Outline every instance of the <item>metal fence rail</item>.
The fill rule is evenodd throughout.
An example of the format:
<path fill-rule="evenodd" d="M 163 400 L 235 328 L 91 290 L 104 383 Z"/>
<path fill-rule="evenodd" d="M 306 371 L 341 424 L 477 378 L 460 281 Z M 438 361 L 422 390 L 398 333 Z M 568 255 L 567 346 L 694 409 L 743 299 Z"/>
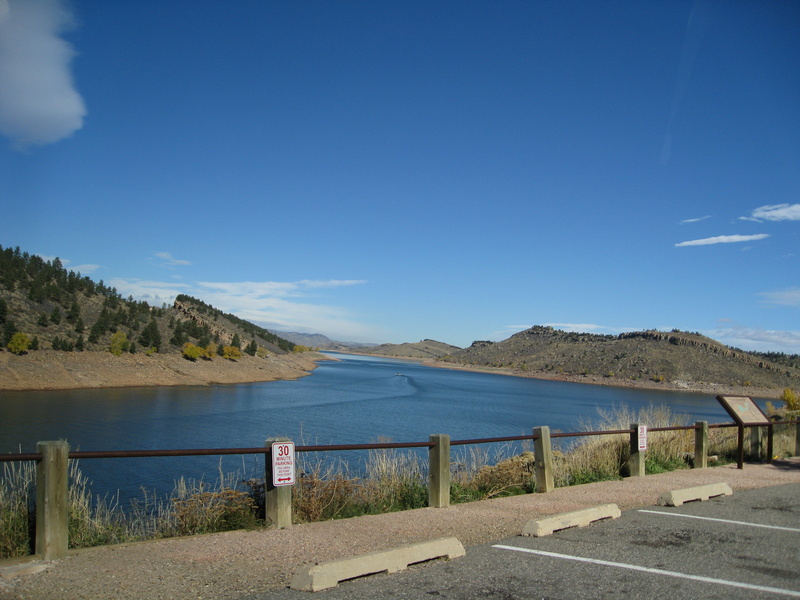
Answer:
<path fill-rule="evenodd" d="M 0 454 L 0 462 L 36 461 L 36 553 L 46 561 L 65 556 L 68 548 L 68 463 L 69 459 L 135 458 L 263 454 L 265 459 L 267 515 L 283 515 L 271 523 L 279 528 L 291 525 L 291 487 L 271 487 L 271 443 L 276 439 L 269 439 L 264 447 L 142 450 L 122 451 L 70 451 L 66 441 L 39 442 L 35 453 Z M 629 463 L 631 476 L 644 476 L 646 450 L 638 442 L 639 424 L 633 422 L 630 429 L 550 433 L 549 427 L 536 427 L 532 434 L 489 438 L 454 440 L 443 434 L 431 435 L 428 441 L 418 442 L 296 446 L 295 452 L 313 452 L 429 448 L 429 507 L 445 507 L 449 505 L 451 446 L 488 444 L 529 440 L 534 442 L 535 467 L 534 472 L 536 492 L 546 493 L 554 489 L 551 439 L 611 435 L 630 435 L 630 454 Z M 695 453 L 694 468 L 705 468 L 707 464 L 708 429 L 739 427 L 739 469 L 743 466 L 745 428 L 751 428 L 751 443 L 757 446 L 761 455 L 761 430 L 767 428 L 767 461 L 772 459 L 773 425 L 795 425 L 795 455 L 800 455 L 800 421 L 788 420 L 768 423 L 727 423 L 711 424 L 701 421 L 689 426 L 653 427 L 649 432 L 678 431 L 695 431 Z"/>

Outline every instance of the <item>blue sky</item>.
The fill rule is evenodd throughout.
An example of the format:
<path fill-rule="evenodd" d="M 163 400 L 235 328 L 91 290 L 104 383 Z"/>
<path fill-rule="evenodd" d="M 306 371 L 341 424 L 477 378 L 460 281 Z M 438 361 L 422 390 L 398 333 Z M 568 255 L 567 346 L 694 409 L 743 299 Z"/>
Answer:
<path fill-rule="evenodd" d="M 183 292 L 252 321 L 283 330 L 318 332 L 343 341 L 399 342 L 431 338 L 464 347 L 477 339 L 499 340 L 535 324 L 602 333 L 658 328 L 697 331 L 743 349 L 800 352 L 800 46 L 800 4 L 791 0 L 667 2 L 615 1 L 302 1 L 0 0 L 0 244 L 63 260 L 67 267 L 158 305 Z"/>

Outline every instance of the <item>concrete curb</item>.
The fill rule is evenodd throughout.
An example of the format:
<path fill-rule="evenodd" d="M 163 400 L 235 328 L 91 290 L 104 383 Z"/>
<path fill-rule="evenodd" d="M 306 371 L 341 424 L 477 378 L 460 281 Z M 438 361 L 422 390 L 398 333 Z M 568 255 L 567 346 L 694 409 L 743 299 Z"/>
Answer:
<path fill-rule="evenodd" d="M 705 501 L 712 497 L 724 495 L 728 496 L 733 494 L 731 487 L 726 483 L 718 483 L 669 491 L 662 494 L 657 501 L 657 505 L 664 506 L 680 506 L 686 502 L 697 501 Z"/>
<path fill-rule="evenodd" d="M 599 520 L 620 518 L 621 512 L 616 504 L 606 504 L 599 506 L 556 515 L 543 519 L 529 521 L 523 529 L 521 535 L 538 537 L 548 535 L 560 530 L 575 527 L 582 527 Z"/>
<path fill-rule="evenodd" d="M 49 563 L 38 561 L 26 561 L 16 564 L 0 567 L 0 580 L 10 580 L 20 576 L 30 575 L 38 573 L 48 569 L 51 565 Z"/>
<path fill-rule="evenodd" d="M 410 565 L 442 557 L 450 559 L 466 555 L 464 548 L 458 539 L 450 537 L 403 546 L 395 549 L 376 552 L 359 556 L 314 564 L 305 565 L 295 574 L 290 587 L 297 590 L 308 591 L 319 591 L 337 586 L 340 581 L 382 572 L 392 573 L 405 569 Z"/>

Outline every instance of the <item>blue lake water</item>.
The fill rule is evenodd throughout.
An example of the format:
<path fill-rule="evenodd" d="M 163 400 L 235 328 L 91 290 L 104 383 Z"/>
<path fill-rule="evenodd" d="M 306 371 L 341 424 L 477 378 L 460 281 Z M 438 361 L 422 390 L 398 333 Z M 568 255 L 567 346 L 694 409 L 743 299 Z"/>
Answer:
<path fill-rule="evenodd" d="M 332 354 L 338 361 L 322 362 L 311 375 L 298 380 L 208 387 L 154 387 L 58 391 L 0 392 L 0 452 L 34 452 L 38 440 L 67 439 L 72 450 L 127 450 L 260 447 L 268 437 L 287 436 L 299 444 L 358 444 L 389 440 L 400 442 L 426 441 L 432 433 L 447 433 L 455 440 L 530 434 L 534 426 L 547 425 L 553 430 L 578 431 L 584 422 L 598 420 L 598 410 L 624 405 L 635 411 L 652 404 L 664 404 L 691 421 L 730 422 L 730 418 L 711 394 L 655 391 L 566 383 L 426 367 L 416 363 L 382 358 Z M 220 466 L 220 457 L 134 459 L 86 459 L 80 462 L 96 493 L 119 492 L 123 499 L 140 496 L 142 487 L 163 494 L 172 490 L 174 481 L 181 476 L 214 479 Z M 223 471 L 244 470 L 263 475 L 263 456 L 222 457 Z"/>

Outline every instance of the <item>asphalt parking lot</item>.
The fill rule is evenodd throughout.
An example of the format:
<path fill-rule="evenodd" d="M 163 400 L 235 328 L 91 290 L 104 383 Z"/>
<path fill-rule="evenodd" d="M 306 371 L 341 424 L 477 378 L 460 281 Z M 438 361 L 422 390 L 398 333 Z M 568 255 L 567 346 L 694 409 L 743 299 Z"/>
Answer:
<path fill-rule="evenodd" d="M 512 537 L 488 545 L 468 547 L 466 556 L 451 561 L 437 560 L 394 574 L 379 574 L 340 583 L 337 587 L 315 593 L 287 589 L 249 598 L 311 598 L 315 600 L 395 598 L 399 599 L 446 598 L 465 600 L 492 598 L 550 600 L 632 598 L 707 599 L 800 598 L 800 483 L 740 492 L 702 502 L 691 502 L 679 507 L 651 507 L 623 512 L 619 519 L 598 522 L 584 528 L 563 530 L 547 537 Z"/>

